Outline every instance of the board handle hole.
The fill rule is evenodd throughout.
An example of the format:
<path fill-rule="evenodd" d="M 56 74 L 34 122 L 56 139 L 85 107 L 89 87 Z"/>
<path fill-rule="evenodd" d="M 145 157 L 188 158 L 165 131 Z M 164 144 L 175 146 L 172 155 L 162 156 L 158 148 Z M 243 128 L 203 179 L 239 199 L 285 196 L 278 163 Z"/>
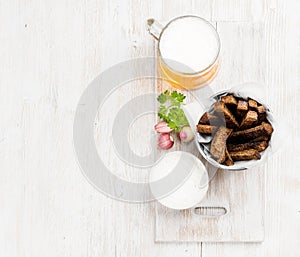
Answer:
<path fill-rule="evenodd" d="M 198 216 L 207 217 L 220 217 L 225 215 L 228 213 L 228 209 L 225 207 L 206 206 L 205 206 L 198 206 L 200 207 L 196 207 L 193 209 L 193 213 Z"/>

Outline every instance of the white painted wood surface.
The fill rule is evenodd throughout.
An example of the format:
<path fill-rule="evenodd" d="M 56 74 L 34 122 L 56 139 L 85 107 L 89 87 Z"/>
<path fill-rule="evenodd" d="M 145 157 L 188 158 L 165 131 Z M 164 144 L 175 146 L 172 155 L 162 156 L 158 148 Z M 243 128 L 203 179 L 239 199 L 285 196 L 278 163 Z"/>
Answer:
<path fill-rule="evenodd" d="M 187 241 L 214 242 L 258 242 L 263 241 L 264 237 L 265 174 L 268 166 L 264 165 L 260 167 L 255 167 L 247 171 L 218 171 L 218 174 L 211 181 L 207 196 L 199 206 L 214 206 L 225 207 L 229 210 L 227 216 L 216 218 L 207 218 L 194 215 L 192 210 L 179 212 L 171 210 L 158 206 L 157 210 L 156 227 L 156 241 L 178 241 L 182 242 Z M 225 90 L 244 82 L 249 81 L 255 81 L 264 85 L 264 83 L 261 79 L 261 60 L 264 50 L 262 43 L 262 33 L 263 29 L 260 23 L 244 22 L 217 22 L 217 27 L 222 44 L 222 48 L 220 56 L 221 62 L 221 68 L 216 79 L 210 84 L 211 88 L 214 93 Z M 183 147 L 183 149 L 199 156 L 199 153 L 194 144 Z M 200 97 L 203 92 L 199 90 L 193 93 Z M 247 70 L 242 68 L 247 63 Z M 237 81 L 231 80 L 233 76 Z M 234 47 L 231 42 L 235 42 Z M 240 72 L 235 72 L 240 69 Z"/>
<path fill-rule="evenodd" d="M 300 79 L 300 8 L 298 0 L 199 0 L 166 0 L 162 1 L 122 0 L 58 0 L 50 1 L 27 0 L 0 0 L 0 103 L 1 118 L 0 129 L 0 257 L 39 256 L 190 256 L 214 257 L 219 256 L 299 256 L 300 239 L 300 178 L 298 156 L 300 149 L 299 89 Z M 286 151 L 278 154 L 266 166 L 266 197 L 265 240 L 263 244 L 240 244 L 154 243 L 154 224 L 155 204 L 128 204 L 115 201 L 100 194 L 82 176 L 74 154 L 72 139 L 72 128 L 75 108 L 81 94 L 89 82 L 103 70 L 118 62 L 135 57 L 153 55 L 154 51 L 152 41 L 145 29 L 145 20 L 150 17 L 165 20 L 187 13 L 193 13 L 218 22 L 224 28 L 220 32 L 228 47 L 226 58 L 222 62 L 222 74 L 214 82 L 222 87 L 226 84 L 234 84 L 259 77 L 268 86 L 269 98 L 274 111 L 286 118 L 290 125 Z M 235 27 L 241 36 L 247 30 L 251 36 L 246 43 L 256 51 L 261 50 L 259 62 L 251 52 L 242 52 L 237 41 L 230 40 Z M 135 82 L 131 95 L 137 94 L 146 88 L 147 84 Z M 129 170 L 124 176 L 132 177 L 137 172 Z M 126 89 L 116 93 L 121 98 Z M 106 155 L 113 158 L 109 148 Z M 258 69 L 249 68 L 258 64 Z"/>
<path fill-rule="evenodd" d="M 160 242 L 260 242 L 264 240 L 264 172 L 263 168 L 256 168 L 246 171 L 233 172 L 220 170 L 210 183 L 210 187 L 207 196 L 199 205 L 199 207 L 223 207 L 227 209 L 226 215 L 217 217 L 205 217 L 205 214 L 200 216 L 194 214 L 194 210 L 177 211 L 171 210 L 162 206 L 157 206 L 156 217 L 156 240 Z"/>

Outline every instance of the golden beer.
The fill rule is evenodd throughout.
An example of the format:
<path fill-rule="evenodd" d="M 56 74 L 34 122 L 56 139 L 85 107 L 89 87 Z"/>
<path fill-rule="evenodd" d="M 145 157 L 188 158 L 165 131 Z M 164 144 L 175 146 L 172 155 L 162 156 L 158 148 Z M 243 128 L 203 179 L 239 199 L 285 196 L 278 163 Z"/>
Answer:
<path fill-rule="evenodd" d="M 182 16 L 172 20 L 164 27 L 156 21 L 152 19 L 148 20 L 149 31 L 158 41 L 158 61 L 157 65 L 159 77 L 165 80 L 174 88 L 182 90 L 192 90 L 200 88 L 208 84 L 216 75 L 219 68 L 219 63 L 220 41 L 218 34 L 214 27 L 207 21 L 202 18 L 195 16 Z"/>

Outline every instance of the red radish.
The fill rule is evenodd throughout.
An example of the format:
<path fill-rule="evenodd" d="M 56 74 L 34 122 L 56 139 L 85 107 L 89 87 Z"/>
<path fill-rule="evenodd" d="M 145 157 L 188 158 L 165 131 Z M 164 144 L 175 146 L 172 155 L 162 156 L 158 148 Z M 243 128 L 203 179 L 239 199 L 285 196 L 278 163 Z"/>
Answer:
<path fill-rule="evenodd" d="M 157 123 L 154 128 L 155 128 L 156 132 L 161 133 L 169 133 L 173 130 L 172 129 L 168 127 L 168 123 L 163 121 L 162 121 L 158 123 Z"/>
<path fill-rule="evenodd" d="M 182 142 L 187 143 L 193 140 L 194 136 L 194 134 L 192 130 L 189 126 L 184 126 L 178 134 L 178 136 L 181 141 Z"/>
<path fill-rule="evenodd" d="M 158 141 L 158 145 L 161 149 L 166 150 L 170 149 L 173 145 L 174 144 L 174 140 L 173 140 L 172 136 L 169 136 L 171 135 L 167 133 L 163 133 L 159 135 Z"/>

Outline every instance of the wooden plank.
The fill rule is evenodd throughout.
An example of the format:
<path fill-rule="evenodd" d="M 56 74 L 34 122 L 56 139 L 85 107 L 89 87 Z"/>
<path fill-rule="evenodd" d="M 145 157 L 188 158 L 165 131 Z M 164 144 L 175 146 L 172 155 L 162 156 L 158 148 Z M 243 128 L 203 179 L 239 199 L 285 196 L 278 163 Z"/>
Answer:
<path fill-rule="evenodd" d="M 89 184 L 80 172 L 74 153 L 72 138 L 72 128 L 75 109 L 80 96 L 90 81 L 102 71 L 114 64 L 138 56 L 153 55 L 153 41 L 144 28 L 148 16 L 160 17 L 160 5 L 144 1 L 97 1 L 64 0 L 60 1 L 20 1 L 14 0 L 0 2 L 1 71 L 1 96 L 1 127 L 0 147 L 1 151 L 0 200 L 1 205 L 0 220 L 0 255 L 4 257 L 31 256 L 153 256 L 200 256 L 201 252 L 197 244 L 154 244 L 154 204 L 131 204 L 119 202 L 102 195 Z M 131 93 L 125 96 L 131 97 L 149 87 L 148 83 L 136 82 Z M 122 88 L 118 93 L 113 106 L 120 104 L 127 89 Z M 107 136 L 107 126 L 102 126 L 102 141 L 109 143 Z M 123 176 L 134 179 L 133 174 L 139 178 L 136 170 L 130 170 Z M 134 141 L 137 151 L 141 150 L 140 142 Z M 114 160 L 109 148 L 106 156 Z M 116 171 L 124 168 L 116 163 Z M 102 120 L 110 120 L 109 113 Z M 141 136 L 145 130 L 141 128 Z"/>
<path fill-rule="evenodd" d="M 90 236 L 101 235 L 101 238 L 111 238 L 106 250 L 100 255 L 111 256 L 114 254 L 117 256 L 153 256 L 157 255 L 172 256 L 178 254 L 184 256 L 200 256 L 201 250 L 197 244 L 190 245 L 186 244 L 182 245 L 170 244 L 154 244 L 154 204 L 127 204 L 109 200 L 109 204 L 104 205 L 110 208 L 111 222 L 104 218 L 100 219 L 104 223 L 97 228 L 97 232 Z M 103 35 L 99 35 L 99 41 L 105 40 L 104 46 L 115 46 L 115 48 L 120 50 L 114 53 L 111 52 L 105 53 L 105 49 L 101 50 L 94 39 L 91 41 L 95 43 L 94 48 L 99 50 L 99 55 L 87 58 L 90 60 L 100 60 L 104 62 L 113 64 L 126 59 L 153 55 L 153 40 L 146 30 L 146 21 L 150 16 L 158 19 L 162 16 L 161 11 L 161 5 L 143 1 L 115 1 L 111 3 L 108 11 L 104 13 L 106 21 L 92 26 L 96 28 L 100 27 L 105 30 L 103 40 Z M 155 91 L 152 81 L 142 80 L 128 83 L 114 93 L 103 107 L 108 112 L 102 111 L 100 113 L 109 113 L 109 115 L 99 115 L 98 119 L 99 124 L 96 130 L 99 153 L 111 169 L 117 172 L 116 174 L 130 181 L 137 181 L 142 182 L 147 178 L 147 174 L 145 170 L 132 167 L 121 162 L 117 157 L 110 141 L 107 140 L 107 133 L 113 121 L 111 117 L 121 105 L 138 95 L 144 94 Z M 133 125 L 133 130 L 129 132 L 129 138 L 132 146 L 136 153 L 142 155 L 148 152 L 150 146 L 146 138 L 149 132 L 149 127 L 144 124 L 155 124 L 155 116 L 149 116 L 144 118 Z M 116 21 L 118 25 L 110 22 L 112 12 L 114 12 Z M 99 249 L 103 248 L 106 244 L 104 240 Z M 103 205 L 103 201 L 99 201 L 99 207 Z M 120 28 L 120 31 L 115 31 L 115 27 Z M 110 39 L 112 34 L 117 38 Z M 93 69 L 97 69 L 97 65 L 93 65 Z M 141 144 L 141 140 L 145 140 L 143 144 Z M 113 11 L 116 6 L 120 7 Z M 111 227 L 106 224 L 113 224 Z M 94 33 L 92 37 L 97 37 Z M 106 127 L 101 125 L 106 123 Z M 91 25 L 93 20 L 88 23 Z M 112 236 L 108 235 L 112 232 Z M 137 129 L 134 130 L 135 125 Z"/>
<path fill-rule="evenodd" d="M 176 17 L 184 15 L 196 15 L 204 18 L 208 20 L 211 20 L 212 11 L 211 10 L 211 1 L 209 0 L 191 0 L 183 1 L 166 0 L 162 1 L 162 20 L 169 20 Z"/>
<path fill-rule="evenodd" d="M 229 213 L 219 218 L 203 217 L 195 215 L 189 210 L 183 212 L 173 211 L 160 206 L 157 209 L 156 232 L 156 241 L 179 241 L 183 242 L 187 241 L 206 242 L 258 242 L 262 241 L 264 237 L 263 222 L 263 195 L 264 191 L 263 186 L 263 169 L 253 169 L 245 172 L 237 172 L 219 171 L 216 177 L 211 181 L 209 191 L 207 197 L 199 206 L 210 207 L 224 207 L 229 210 Z M 238 186 L 243 189 L 237 190 Z"/>
<path fill-rule="evenodd" d="M 300 80 L 300 66 L 299 62 L 300 50 L 299 38 L 300 38 L 299 30 L 295 29 L 300 26 L 300 19 L 298 10 L 300 9 L 299 1 L 288 0 L 290 1 L 273 0 L 275 1 L 268 1 L 268 11 L 265 22 L 265 27 L 262 40 L 263 50 L 262 67 L 264 71 L 262 75 L 268 90 L 268 100 L 271 104 L 274 111 L 280 119 L 288 124 L 289 128 L 285 133 L 289 135 L 283 143 L 284 150 L 279 152 L 271 159 L 267 162 L 266 179 L 266 214 L 265 224 L 266 234 L 264 243 L 260 245 L 254 244 L 203 244 L 203 256 L 247 256 L 251 257 L 255 256 L 297 256 L 299 251 L 300 225 L 300 207 L 299 202 L 300 190 L 300 184 L 299 163 L 296 154 L 300 150 L 299 131 L 299 120 L 298 115 L 300 107 L 299 102 L 300 93 L 298 85 Z"/>
<path fill-rule="evenodd" d="M 229 208 L 230 212 L 226 216 L 219 218 L 210 218 L 198 217 L 192 214 L 192 211 L 176 212 L 159 206 L 157 210 L 156 231 L 156 239 L 159 241 L 189 241 L 212 242 L 231 242 L 235 241 L 254 242 L 262 241 L 264 237 L 264 174 L 266 170 L 266 166 L 262 166 L 246 171 L 233 172 L 227 171 L 219 171 L 216 177 L 210 182 L 210 186 L 207 197 L 203 202 L 201 206 L 217 206 Z M 228 89 L 237 84 L 247 81 L 260 81 L 262 66 L 262 38 L 263 28 L 262 24 L 250 23 L 218 23 L 218 30 L 220 34 L 222 44 L 221 57 L 221 68 L 218 75 L 211 85 L 211 89 L 216 92 L 222 90 Z M 189 146 L 186 150 L 199 155 L 194 146 Z M 201 95 L 201 89 L 194 94 Z"/>
<path fill-rule="evenodd" d="M 210 1 L 167 1 L 116 0 L 110 1 L 95 0 L 29 1 L 13 0 L 0 2 L 1 59 L 0 80 L 1 129 L 0 146 L 1 151 L 0 200 L 1 205 L 0 220 L 0 256 L 129 256 L 201 256 L 198 244 L 174 244 L 154 243 L 154 216 L 155 204 L 145 205 L 131 205 L 114 201 L 101 195 L 87 183 L 81 174 L 73 153 L 71 132 L 75 107 L 82 92 L 88 83 L 103 70 L 118 62 L 134 57 L 153 54 L 152 38 L 147 35 L 144 21 L 150 17 L 166 19 L 187 13 L 194 13 L 207 18 L 211 16 Z M 236 83 L 250 79 L 258 72 L 269 89 L 269 100 L 277 113 L 286 115 L 291 124 L 289 150 L 267 163 L 267 180 L 266 239 L 263 245 L 249 244 L 204 244 L 203 256 L 296 256 L 299 243 L 299 198 L 300 192 L 299 163 L 295 154 L 299 152 L 299 85 L 299 2 L 295 0 L 280 1 L 269 0 L 263 2 L 267 5 L 266 25 L 261 43 L 264 47 L 261 57 L 263 61 L 259 67 L 260 71 L 248 70 L 242 74 L 235 61 L 242 62 L 241 52 L 235 55 L 233 51 L 227 55 L 222 69 L 226 71 L 214 85 L 217 90 L 223 87 L 223 80 Z M 222 3 L 215 1 L 213 20 L 254 21 L 256 13 L 242 10 L 242 5 L 251 8 L 248 2 L 239 1 L 229 4 L 229 0 Z M 232 69 L 226 68 L 233 64 L 240 76 L 236 77 Z M 130 169 L 126 177 L 133 178 Z M 247 52 L 245 57 L 249 60 L 251 53 Z M 258 64 L 252 60 L 250 64 Z M 228 40 L 227 45 L 233 43 Z"/>
<path fill-rule="evenodd" d="M 253 1 L 245 0 L 212 0 L 212 14 L 211 21 L 223 22 L 227 21 L 228 22 L 257 22 L 264 19 L 265 14 L 266 10 L 266 1 L 258 0 L 251 0 Z"/>

